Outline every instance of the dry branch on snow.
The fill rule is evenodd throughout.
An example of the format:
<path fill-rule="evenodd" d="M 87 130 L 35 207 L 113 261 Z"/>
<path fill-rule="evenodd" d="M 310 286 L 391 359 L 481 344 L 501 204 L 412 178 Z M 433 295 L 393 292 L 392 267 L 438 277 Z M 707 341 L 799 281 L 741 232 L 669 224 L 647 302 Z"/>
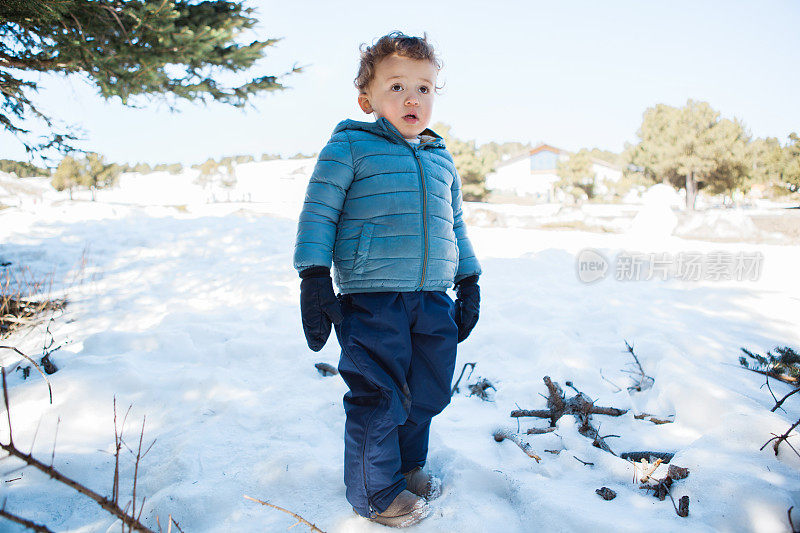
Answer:
<path fill-rule="evenodd" d="M 138 471 L 138 464 L 147 452 L 141 453 L 141 444 L 143 436 L 144 422 L 140 436 L 140 445 L 136 460 L 136 473 L 134 477 L 134 496 L 133 512 L 129 514 L 119 507 L 117 501 L 119 492 L 117 471 L 115 468 L 115 485 L 114 496 L 110 499 L 101 495 L 82 484 L 64 475 L 55 468 L 52 462 L 48 465 L 37 459 L 31 454 L 23 452 L 16 446 L 13 440 L 13 433 L 11 421 L 10 408 L 5 372 L 4 367 L 1 371 L 2 373 L 3 397 L 8 419 L 8 443 L 0 443 L 0 447 L 11 457 L 17 458 L 27 465 L 32 467 L 45 474 L 52 479 L 59 482 L 92 499 L 102 508 L 120 520 L 124 526 L 128 526 L 128 531 L 153 532 L 139 521 L 141 510 L 139 516 L 135 516 L 135 507 L 136 475 Z M 55 452 L 55 448 L 53 448 L 53 457 Z M 46 528 L 39 531 L 47 531 Z"/>
<path fill-rule="evenodd" d="M 534 453 L 530 444 L 523 441 L 518 434 L 508 429 L 500 429 L 494 432 L 493 436 L 496 442 L 501 442 L 507 439 L 515 443 L 524 452 L 530 457 L 536 460 L 537 463 L 541 461 L 541 457 Z"/>
<path fill-rule="evenodd" d="M 511 417 L 531 417 L 546 418 L 550 420 L 550 427 L 555 427 L 558 420 L 565 415 L 574 415 L 579 423 L 579 432 L 593 441 L 593 445 L 615 455 L 604 439 L 610 435 L 601 436 L 599 432 L 591 423 L 591 414 L 599 414 L 613 416 L 620 416 L 628 412 L 626 410 L 609 407 L 596 406 L 590 398 L 573 387 L 571 382 L 565 382 L 578 393 L 567 400 L 558 382 L 553 382 L 549 376 L 545 376 L 543 380 L 549 392 L 547 399 L 547 409 L 541 410 L 516 410 L 511 412 Z"/>
<path fill-rule="evenodd" d="M 299 515 L 279 506 L 270 503 L 245 495 L 243 497 L 250 500 L 262 504 L 260 505 L 268 506 L 281 511 L 290 515 L 294 517 L 298 521 L 289 528 L 291 528 L 299 524 L 304 524 L 308 526 L 312 532 L 325 533 L 316 526 L 305 519 Z"/>

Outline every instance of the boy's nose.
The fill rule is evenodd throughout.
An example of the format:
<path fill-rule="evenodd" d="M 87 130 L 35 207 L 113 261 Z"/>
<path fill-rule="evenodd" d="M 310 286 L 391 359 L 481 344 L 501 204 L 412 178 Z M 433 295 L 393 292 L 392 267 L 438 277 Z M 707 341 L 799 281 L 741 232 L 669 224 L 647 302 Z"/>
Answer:
<path fill-rule="evenodd" d="M 406 105 L 411 105 L 418 106 L 419 104 L 419 100 L 415 97 L 409 97 L 406 101 Z"/>

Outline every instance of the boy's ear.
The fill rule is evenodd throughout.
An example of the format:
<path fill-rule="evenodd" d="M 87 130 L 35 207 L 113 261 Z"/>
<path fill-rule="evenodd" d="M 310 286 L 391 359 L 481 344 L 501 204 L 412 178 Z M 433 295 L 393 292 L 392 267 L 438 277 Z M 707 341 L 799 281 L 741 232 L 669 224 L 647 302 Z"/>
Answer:
<path fill-rule="evenodd" d="M 367 95 L 362 93 L 358 97 L 358 103 L 360 107 L 364 113 L 369 114 L 373 113 L 373 109 L 370 103 Z"/>

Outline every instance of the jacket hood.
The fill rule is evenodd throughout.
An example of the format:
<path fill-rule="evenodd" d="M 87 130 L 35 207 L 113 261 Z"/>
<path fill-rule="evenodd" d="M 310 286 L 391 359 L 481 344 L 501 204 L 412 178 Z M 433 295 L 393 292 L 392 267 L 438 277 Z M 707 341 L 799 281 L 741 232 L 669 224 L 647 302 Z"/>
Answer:
<path fill-rule="evenodd" d="M 366 122 L 347 119 L 340 122 L 333 131 L 336 133 L 345 130 L 350 130 L 363 131 L 384 137 L 391 142 L 399 144 L 408 143 L 399 132 L 386 118 L 383 117 L 374 122 Z M 445 148 L 442 137 L 427 127 L 420 135 L 423 146 Z"/>

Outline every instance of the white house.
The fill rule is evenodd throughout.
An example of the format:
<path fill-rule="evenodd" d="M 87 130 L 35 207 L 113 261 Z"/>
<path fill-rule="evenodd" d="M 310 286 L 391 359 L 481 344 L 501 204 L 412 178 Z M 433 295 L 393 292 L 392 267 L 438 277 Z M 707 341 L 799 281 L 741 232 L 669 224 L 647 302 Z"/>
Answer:
<path fill-rule="evenodd" d="M 560 179 L 557 174 L 557 162 L 562 161 L 567 161 L 572 153 L 543 143 L 527 152 L 499 163 L 495 171 L 486 177 L 487 188 L 494 193 L 524 197 L 547 202 L 560 200 L 561 196 L 555 185 Z M 599 159 L 593 158 L 592 168 L 595 175 L 597 192 L 602 194 L 608 190 L 604 183 L 617 181 L 623 176 L 620 168 Z"/>

